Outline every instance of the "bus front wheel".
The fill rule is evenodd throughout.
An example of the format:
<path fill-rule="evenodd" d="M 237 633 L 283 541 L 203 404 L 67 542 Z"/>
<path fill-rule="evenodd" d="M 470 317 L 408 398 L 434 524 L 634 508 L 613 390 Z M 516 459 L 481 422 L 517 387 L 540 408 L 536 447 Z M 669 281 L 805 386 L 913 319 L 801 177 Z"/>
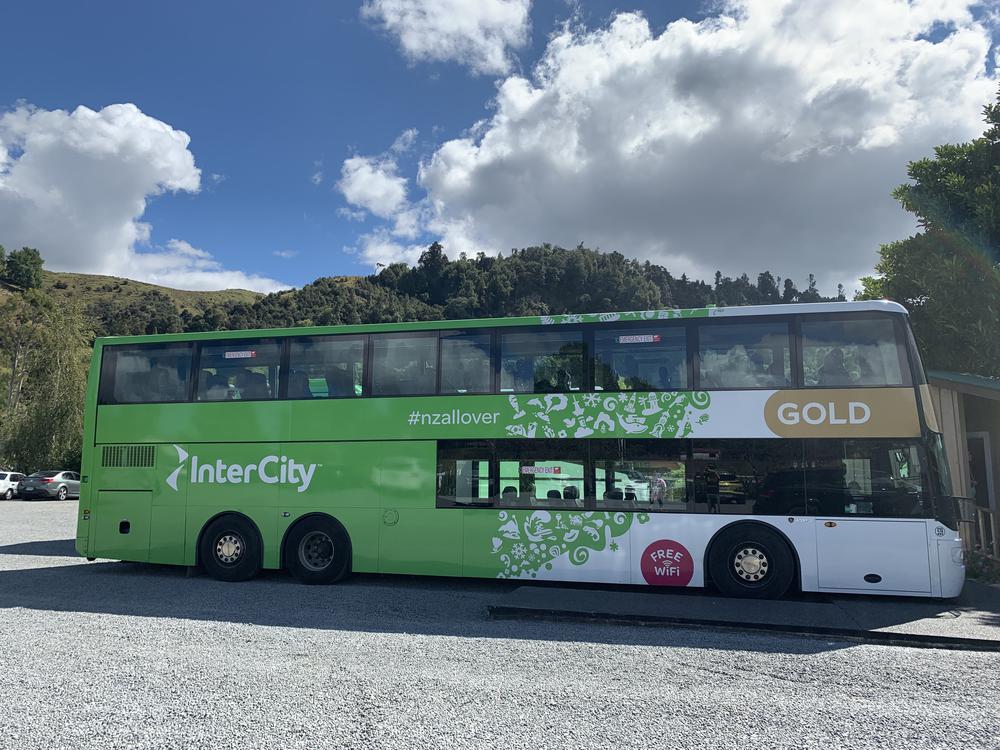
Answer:
<path fill-rule="evenodd" d="M 352 552 L 350 538 L 343 526 L 335 519 L 325 516 L 310 516 L 299 521 L 289 532 L 285 540 L 284 555 L 285 568 L 300 582 L 307 584 L 324 584 L 337 582 L 349 572 Z"/>
<path fill-rule="evenodd" d="M 795 561 L 793 553 L 781 535 L 759 524 L 737 524 L 724 529 L 712 543 L 708 561 L 711 578 L 722 594 L 747 598 L 774 599 L 782 597 L 792 584 L 795 573 Z"/>
<path fill-rule="evenodd" d="M 261 568 L 262 548 L 258 531 L 251 522 L 243 517 L 235 515 L 218 517 L 208 525 L 202 535 L 199 552 L 200 562 L 207 573 L 218 580 L 230 582 L 239 582 L 248 580 L 256 575 Z"/>

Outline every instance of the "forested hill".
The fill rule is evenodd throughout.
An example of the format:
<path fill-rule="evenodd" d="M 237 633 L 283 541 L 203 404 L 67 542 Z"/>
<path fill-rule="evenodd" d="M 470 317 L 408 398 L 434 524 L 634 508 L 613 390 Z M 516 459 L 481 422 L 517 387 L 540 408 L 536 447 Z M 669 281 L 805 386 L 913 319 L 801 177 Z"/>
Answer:
<path fill-rule="evenodd" d="M 585 248 L 565 249 L 546 245 L 521 249 L 499 257 L 483 255 L 448 260 L 440 244 L 433 244 L 423 254 L 415 267 L 395 263 L 368 277 L 323 277 L 301 288 L 253 298 L 245 295 L 226 297 L 181 309 L 167 291 L 145 293 L 141 303 L 106 296 L 85 307 L 99 334 L 107 335 L 364 323 L 609 311 L 714 305 L 736 305 L 823 301 L 830 299 L 820 295 L 811 276 L 801 292 L 792 281 L 765 271 L 752 279 L 746 275 L 733 279 L 717 273 L 713 283 L 673 276 L 664 266 L 627 259 L 621 253 L 604 253 Z"/>

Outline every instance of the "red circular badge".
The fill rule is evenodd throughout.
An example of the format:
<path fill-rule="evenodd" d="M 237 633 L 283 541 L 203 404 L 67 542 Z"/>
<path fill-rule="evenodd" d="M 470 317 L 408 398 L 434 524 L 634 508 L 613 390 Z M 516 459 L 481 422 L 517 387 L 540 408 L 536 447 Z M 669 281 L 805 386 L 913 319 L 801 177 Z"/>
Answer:
<path fill-rule="evenodd" d="M 694 564 L 692 556 L 684 546 L 673 540 L 663 539 L 652 542 L 644 551 L 641 560 L 641 571 L 646 582 L 651 585 L 672 586 L 685 586 L 692 580 L 694 569 Z"/>

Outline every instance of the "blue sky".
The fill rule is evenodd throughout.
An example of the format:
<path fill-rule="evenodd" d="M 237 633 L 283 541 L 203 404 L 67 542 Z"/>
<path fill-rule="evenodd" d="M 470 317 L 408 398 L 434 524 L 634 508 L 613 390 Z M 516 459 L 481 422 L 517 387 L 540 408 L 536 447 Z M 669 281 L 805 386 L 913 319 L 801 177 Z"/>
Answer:
<path fill-rule="evenodd" d="M 129 193 L 131 159 L 155 160 L 161 148 L 99 157 L 99 178 L 81 206 L 101 216 L 100 194 L 129 206 L 144 198 L 143 209 L 107 206 L 107 213 L 149 228 L 149 235 L 132 241 L 120 226 L 95 228 L 94 247 L 114 233 L 121 252 L 73 250 L 70 231 L 45 234 L 45 211 L 25 182 L 30 177 L 51 188 L 73 181 L 47 158 L 6 185 L 13 206 L 5 215 L 0 191 L 0 244 L 34 243 L 61 268 L 125 273 L 185 285 L 185 272 L 170 273 L 171 258 L 200 259 L 188 286 L 204 288 L 233 279 L 220 269 L 269 280 L 256 286 L 301 285 L 319 276 L 370 272 L 375 262 L 412 258 L 418 247 L 440 237 L 451 252 L 545 242 L 591 244 L 662 262 L 680 273 L 755 272 L 765 267 L 802 275 L 812 269 L 827 283 L 850 282 L 869 269 L 879 242 L 904 237 L 910 224 L 886 196 L 905 177 L 905 163 L 939 141 L 965 138 L 977 132 L 980 105 L 995 94 L 994 47 L 959 37 L 993 35 L 986 9 L 914 20 L 905 39 L 874 35 L 852 51 L 876 49 L 885 70 L 914 81 L 881 97 L 878 78 L 845 93 L 843 81 L 857 81 L 857 71 L 845 67 L 840 81 L 829 81 L 830 69 L 806 71 L 791 52 L 784 61 L 760 65 L 770 49 L 793 49 L 789 34 L 808 51 L 823 43 L 809 28 L 857 16 L 859 6 L 844 2 L 840 17 L 802 2 L 802 17 L 788 29 L 753 2 L 720 5 L 509 0 L 527 10 L 528 44 L 507 44 L 507 69 L 477 72 L 474 48 L 437 61 L 405 47 L 406 20 L 388 0 L 385 7 L 352 2 L 264 3 L 221 2 L 172 4 L 36 2 L 7 7 L 0 67 L 0 108 L 10 114 L 28 105 L 36 113 L 133 103 L 144 118 L 191 137 L 186 149 L 201 172 L 197 189 L 168 187 L 187 178 L 143 174 Z M 350 202 L 340 181 L 346 158 L 368 158 L 374 174 L 405 181 L 406 200 L 378 213 L 370 198 Z M 874 179 L 880 192 L 845 198 L 842 208 L 861 225 L 850 231 L 817 220 L 819 202 Z M 0 145 L 8 143 L 8 169 L 38 144 L 39 119 L 0 129 Z M 927 65 L 948 68 L 947 76 L 912 70 L 908 50 L 930 37 Z M 553 121 L 577 141 L 572 151 L 543 164 L 560 143 L 546 123 Z M 935 100 L 920 77 L 937 75 L 950 89 Z M 388 151 L 408 128 L 419 133 L 406 151 Z M 395 232 L 401 211 L 421 217 L 409 232 Z M 37 239 L 23 217 L 25 201 L 35 201 Z M 121 254 L 165 253 L 153 268 Z M 548 52 L 552 77 L 542 81 L 532 69 Z M 836 241 L 850 248 L 851 262 L 830 261 Z M 686 17 L 699 25 L 666 34 L 669 22 Z M 813 233 L 828 229 L 835 236 L 811 251 Z M 838 130 L 822 106 L 846 114 Z M 532 101 L 515 82 L 523 77 L 537 94 Z M 558 50 L 550 38 L 571 21 Z M 805 80 L 779 88 L 788 71 Z M 577 88 L 578 77 L 594 76 L 593 87 Z M 450 142 L 462 147 L 457 158 L 444 147 Z M 759 95 L 748 96 L 748 83 L 762 86 Z M 54 120 L 44 132 L 66 133 Z M 511 96 L 495 100 L 504 81 Z M 815 92 L 826 85 L 834 104 Z M 831 60 L 846 57 L 830 43 Z M 712 157 L 732 147 L 725 162 Z M 729 36 L 719 29 L 736 18 Z M 916 112 L 923 125 L 905 124 Z M 90 232 L 83 219 L 72 230 Z M 787 98 L 804 100 L 786 110 Z"/>

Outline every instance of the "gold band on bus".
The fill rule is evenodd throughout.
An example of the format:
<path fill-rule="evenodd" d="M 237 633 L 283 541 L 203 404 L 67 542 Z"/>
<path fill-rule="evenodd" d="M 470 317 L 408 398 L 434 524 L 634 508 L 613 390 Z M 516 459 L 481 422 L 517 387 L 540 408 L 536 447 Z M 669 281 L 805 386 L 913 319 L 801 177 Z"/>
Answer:
<path fill-rule="evenodd" d="M 866 389 L 853 388 L 849 389 L 815 389 L 778 391 L 769 397 L 765 405 L 765 418 L 768 428 L 779 437 L 798 438 L 911 438 L 920 436 L 920 426 L 914 390 L 910 388 L 884 388 Z"/>

